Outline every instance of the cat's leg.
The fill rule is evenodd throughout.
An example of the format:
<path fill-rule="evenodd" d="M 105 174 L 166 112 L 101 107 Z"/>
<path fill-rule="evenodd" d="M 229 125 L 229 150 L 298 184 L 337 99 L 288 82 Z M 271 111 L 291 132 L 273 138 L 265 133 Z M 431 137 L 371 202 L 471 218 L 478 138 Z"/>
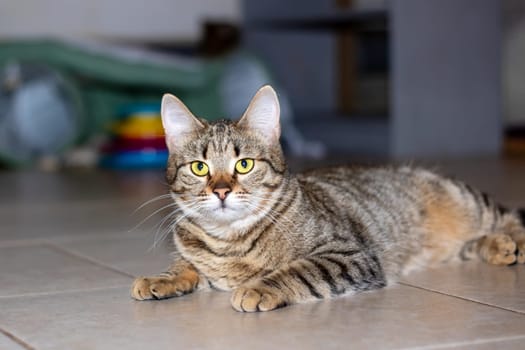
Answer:
<path fill-rule="evenodd" d="M 192 292 L 197 289 L 202 278 L 191 264 L 182 259 L 177 259 L 167 271 L 156 276 L 148 277 L 140 277 L 136 278 L 132 285 L 131 292 L 131 296 L 135 299 L 139 300 L 156 299 L 161 299 L 183 295 Z"/>
<path fill-rule="evenodd" d="M 288 305 L 317 299 L 328 298 L 347 293 L 384 287 L 386 282 L 381 266 L 376 258 L 371 258 L 355 252 L 340 251 L 327 254 L 313 256 L 297 260 L 277 270 L 262 278 L 234 290 L 231 300 L 232 305 L 235 310 L 243 312 L 268 311 Z"/>

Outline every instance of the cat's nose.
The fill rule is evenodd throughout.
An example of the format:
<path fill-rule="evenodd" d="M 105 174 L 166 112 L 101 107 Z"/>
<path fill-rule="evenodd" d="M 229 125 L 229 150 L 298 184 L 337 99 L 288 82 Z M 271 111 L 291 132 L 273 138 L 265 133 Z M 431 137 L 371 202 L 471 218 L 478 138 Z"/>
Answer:
<path fill-rule="evenodd" d="M 231 188 L 226 186 L 222 187 L 221 185 L 221 187 L 217 187 L 213 189 L 213 193 L 219 197 L 219 199 L 224 200 L 231 191 Z"/>

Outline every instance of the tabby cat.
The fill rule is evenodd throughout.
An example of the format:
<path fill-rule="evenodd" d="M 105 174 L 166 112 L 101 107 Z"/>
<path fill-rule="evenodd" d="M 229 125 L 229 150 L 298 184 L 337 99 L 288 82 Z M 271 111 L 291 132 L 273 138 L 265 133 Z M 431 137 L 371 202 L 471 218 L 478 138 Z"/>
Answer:
<path fill-rule="evenodd" d="M 269 85 L 258 90 L 239 122 L 223 120 L 210 123 L 194 117 L 181 101 L 169 94 L 163 96 L 161 113 L 170 155 L 167 171 L 171 194 L 177 208 L 173 237 L 176 253 L 173 263 L 167 271 L 154 277 L 139 277 L 133 283 L 131 294 L 137 300 L 168 298 L 207 288 L 232 291 L 231 304 L 235 310 L 247 312 L 272 310 L 290 304 L 338 296 L 383 287 L 412 270 L 455 260 L 479 259 L 498 266 L 525 262 L 525 230 L 517 211 L 510 211 L 496 204 L 486 195 L 461 182 L 422 169 L 403 166 L 370 168 L 352 167 L 338 167 L 292 175 L 288 172 L 280 145 L 279 104 L 276 94 Z"/>

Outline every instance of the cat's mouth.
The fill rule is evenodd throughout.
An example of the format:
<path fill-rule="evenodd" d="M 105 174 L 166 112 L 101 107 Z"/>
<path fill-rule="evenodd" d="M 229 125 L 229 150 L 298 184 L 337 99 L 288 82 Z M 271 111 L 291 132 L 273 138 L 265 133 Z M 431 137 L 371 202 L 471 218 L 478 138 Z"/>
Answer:
<path fill-rule="evenodd" d="M 201 213 L 201 218 L 205 221 L 218 221 L 226 223 L 246 218 L 249 213 L 248 206 L 243 203 L 238 201 L 233 198 L 229 198 L 226 200 L 215 200 L 208 202 L 204 209 Z"/>
<path fill-rule="evenodd" d="M 221 203 L 217 208 L 213 209 L 213 212 L 217 212 L 222 213 L 233 210 L 232 208 L 228 206 L 224 203 Z"/>
<path fill-rule="evenodd" d="M 212 204 L 216 207 L 213 209 L 213 212 L 219 212 L 224 213 L 224 212 L 233 210 L 232 203 L 227 203 L 227 200 L 226 199 L 217 201 L 216 202 Z"/>
<path fill-rule="evenodd" d="M 241 218 L 242 214 L 237 210 L 227 205 L 220 205 L 211 210 L 209 217 L 212 221 L 226 223 L 230 223 L 237 220 Z"/>
<path fill-rule="evenodd" d="M 243 216 L 242 215 L 243 210 L 230 203 L 221 202 L 217 204 L 210 210 L 210 214 L 215 217 L 215 219 L 225 220 L 229 221 L 231 220 L 235 220 L 239 219 L 239 215 Z"/>

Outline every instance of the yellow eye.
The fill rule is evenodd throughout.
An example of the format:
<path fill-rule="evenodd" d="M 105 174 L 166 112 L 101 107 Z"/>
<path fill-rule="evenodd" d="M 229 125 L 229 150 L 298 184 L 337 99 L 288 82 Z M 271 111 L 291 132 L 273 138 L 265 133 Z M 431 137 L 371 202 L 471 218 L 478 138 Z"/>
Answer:
<path fill-rule="evenodd" d="M 249 172 L 253 169 L 254 164 L 254 160 L 252 159 L 247 158 L 245 159 L 238 160 L 235 166 L 236 171 L 241 174 L 245 174 Z"/>
<path fill-rule="evenodd" d="M 199 161 L 195 161 L 191 163 L 191 169 L 194 174 L 198 176 L 204 176 L 208 174 L 209 170 L 207 164 L 203 162 Z"/>

